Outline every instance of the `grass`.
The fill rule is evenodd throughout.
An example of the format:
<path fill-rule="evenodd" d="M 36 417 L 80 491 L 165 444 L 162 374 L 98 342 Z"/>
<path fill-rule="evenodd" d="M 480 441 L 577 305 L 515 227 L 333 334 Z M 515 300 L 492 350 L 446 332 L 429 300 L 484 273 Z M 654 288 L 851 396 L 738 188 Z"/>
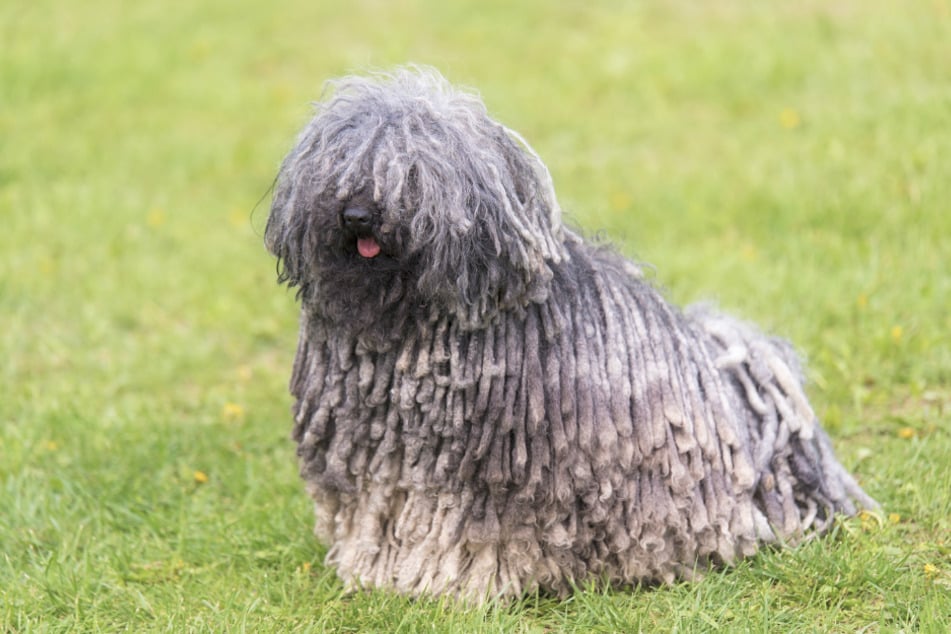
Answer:
<path fill-rule="evenodd" d="M 951 5 L 948 1 L 802 2 L 438 2 L 223 2 L 11 0 L 0 5 L 0 557 L 0 631 L 614 632 L 618 631 L 945 632 L 951 628 L 951 163 Z M 470 609 L 376 593 L 345 596 L 310 532 L 310 507 L 296 475 L 286 388 L 297 330 L 294 299 L 275 285 L 274 264 L 260 244 L 270 182 L 325 79 L 350 70 L 408 62 L 434 63 L 455 81 L 479 87 L 494 114 L 530 139 L 548 163 L 572 223 L 610 236 L 621 249 L 656 266 L 656 280 L 679 302 L 710 298 L 793 339 L 809 357 L 812 396 L 843 460 L 884 507 L 883 513 L 841 522 L 830 537 L 787 551 L 770 551 L 691 585 L 622 591 L 585 588 L 566 601 L 530 597 L 515 605 Z"/>

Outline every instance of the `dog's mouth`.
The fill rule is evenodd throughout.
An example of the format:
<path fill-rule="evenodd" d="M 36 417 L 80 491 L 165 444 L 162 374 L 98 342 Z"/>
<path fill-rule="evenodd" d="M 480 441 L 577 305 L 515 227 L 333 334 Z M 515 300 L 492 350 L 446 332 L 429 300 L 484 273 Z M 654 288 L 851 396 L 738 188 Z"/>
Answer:
<path fill-rule="evenodd" d="M 355 239 L 356 250 L 360 256 L 366 259 L 376 258 L 381 252 L 380 244 L 374 236 L 373 230 L 376 216 L 373 206 L 358 200 L 351 200 L 340 213 L 340 222 L 342 229 Z"/>
<path fill-rule="evenodd" d="M 372 235 L 359 237 L 356 239 L 356 244 L 357 251 L 362 258 L 371 259 L 379 255 L 381 251 L 381 247 L 375 238 Z"/>

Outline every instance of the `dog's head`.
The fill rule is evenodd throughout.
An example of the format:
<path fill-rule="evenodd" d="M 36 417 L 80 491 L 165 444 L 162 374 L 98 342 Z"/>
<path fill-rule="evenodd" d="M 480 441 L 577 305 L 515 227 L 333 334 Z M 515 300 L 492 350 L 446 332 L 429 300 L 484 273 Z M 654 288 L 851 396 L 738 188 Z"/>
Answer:
<path fill-rule="evenodd" d="M 411 67 L 386 75 L 346 78 L 330 83 L 331 95 L 317 106 L 317 113 L 283 163 L 278 176 L 265 236 L 268 249 L 279 258 L 280 279 L 298 287 L 306 309 L 331 323 L 364 331 L 396 319 L 450 312 L 469 326 L 486 322 L 494 312 L 544 298 L 552 275 L 551 266 L 565 257 L 560 214 L 547 169 L 522 138 L 490 118 L 477 96 L 453 89 L 436 71 Z"/>

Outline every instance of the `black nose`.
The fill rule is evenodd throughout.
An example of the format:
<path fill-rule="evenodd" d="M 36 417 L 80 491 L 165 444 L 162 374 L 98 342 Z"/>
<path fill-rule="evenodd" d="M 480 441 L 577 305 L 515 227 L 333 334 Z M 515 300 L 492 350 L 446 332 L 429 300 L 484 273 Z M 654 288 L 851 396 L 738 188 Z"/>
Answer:
<path fill-rule="evenodd" d="M 347 229 L 354 232 L 365 232 L 370 229 L 372 217 L 370 211 L 362 207 L 354 206 L 345 208 L 341 215 L 342 225 Z"/>

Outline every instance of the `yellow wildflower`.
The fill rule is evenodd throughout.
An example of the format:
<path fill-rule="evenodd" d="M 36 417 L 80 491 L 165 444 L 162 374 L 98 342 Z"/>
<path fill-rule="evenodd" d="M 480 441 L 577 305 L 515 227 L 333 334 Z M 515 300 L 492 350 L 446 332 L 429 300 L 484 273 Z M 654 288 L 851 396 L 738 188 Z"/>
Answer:
<path fill-rule="evenodd" d="M 228 221 L 230 225 L 236 228 L 242 228 L 249 225 L 247 213 L 240 209 L 232 209 L 228 215 Z"/>
<path fill-rule="evenodd" d="M 223 405 L 221 414 L 224 420 L 230 422 L 239 421 L 243 419 L 244 415 L 244 408 L 240 405 L 232 402 L 228 402 Z"/>
<path fill-rule="evenodd" d="M 190 57 L 193 62 L 199 62 L 205 60 L 212 49 L 208 40 L 202 39 L 194 42 L 192 44 L 188 51 Z"/>
<path fill-rule="evenodd" d="M 193 475 L 195 483 L 200 484 L 208 483 L 209 477 L 205 472 L 199 470 L 195 470 Z"/>
<path fill-rule="evenodd" d="M 779 121 L 783 128 L 790 129 L 797 128 L 801 123 L 801 119 L 799 114 L 794 108 L 785 108 L 780 112 Z"/>
<path fill-rule="evenodd" d="M 616 191 L 609 196 L 610 207 L 614 211 L 621 211 L 630 207 L 631 203 L 631 198 L 624 192 Z"/>
<path fill-rule="evenodd" d="M 271 93 L 272 98 L 279 103 L 289 103 L 294 98 L 295 92 L 291 85 L 287 83 L 281 83 L 273 86 Z"/>
<path fill-rule="evenodd" d="M 152 208 L 148 213 L 146 219 L 148 226 L 155 228 L 162 226 L 166 220 L 166 214 L 164 210 L 159 208 Z"/>
<path fill-rule="evenodd" d="M 45 256 L 40 259 L 39 264 L 39 269 L 42 274 L 48 276 L 53 275 L 57 270 L 57 264 L 56 260 L 49 256 Z"/>

